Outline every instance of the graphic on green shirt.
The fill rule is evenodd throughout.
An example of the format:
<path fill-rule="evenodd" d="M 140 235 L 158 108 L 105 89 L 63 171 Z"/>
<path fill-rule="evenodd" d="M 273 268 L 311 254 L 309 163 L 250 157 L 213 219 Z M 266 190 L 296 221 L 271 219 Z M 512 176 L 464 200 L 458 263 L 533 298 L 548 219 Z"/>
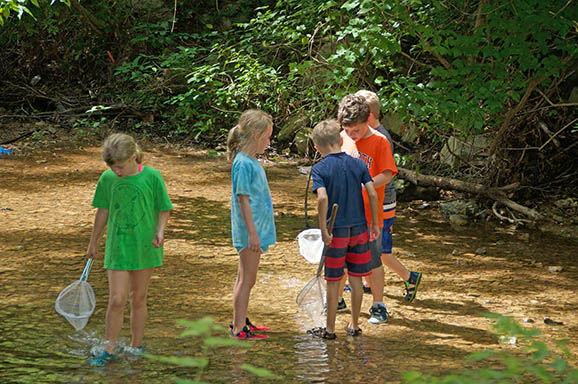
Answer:
<path fill-rule="evenodd" d="M 116 216 L 115 219 L 117 223 L 119 231 L 124 230 L 130 231 L 140 224 L 144 218 L 145 214 L 144 207 L 144 196 L 141 190 L 138 186 L 133 184 L 124 183 L 122 184 L 117 184 L 113 190 L 113 195 L 115 196 L 114 211 Z"/>

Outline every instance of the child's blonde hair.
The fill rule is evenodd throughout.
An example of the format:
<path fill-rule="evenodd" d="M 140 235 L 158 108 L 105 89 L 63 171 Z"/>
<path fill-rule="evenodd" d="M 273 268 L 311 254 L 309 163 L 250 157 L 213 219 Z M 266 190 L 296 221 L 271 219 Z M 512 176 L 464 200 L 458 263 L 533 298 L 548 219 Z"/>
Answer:
<path fill-rule="evenodd" d="M 106 164 L 110 166 L 128 161 L 133 155 L 136 155 L 136 162 L 141 165 L 143 158 L 143 154 L 141 149 L 132 136 L 121 133 L 115 133 L 106 138 L 103 145 L 103 152 L 102 157 Z"/>
<path fill-rule="evenodd" d="M 381 106 L 380 103 L 379 98 L 376 93 L 368 90 L 359 90 L 356 94 L 361 96 L 365 98 L 369 105 L 370 111 L 373 115 L 375 118 L 379 120 L 380 116 L 380 110 Z"/>
<path fill-rule="evenodd" d="M 310 136 L 315 145 L 321 147 L 325 147 L 335 145 L 341 145 L 340 136 L 340 126 L 336 119 L 331 119 L 319 122 L 314 128 Z"/>
<path fill-rule="evenodd" d="M 227 142 L 228 156 L 228 160 L 233 160 L 238 152 L 245 148 L 254 138 L 255 134 L 260 135 L 267 131 L 272 124 L 273 123 L 271 115 L 261 110 L 255 109 L 251 109 L 244 112 L 240 117 L 237 125 L 229 131 Z"/>

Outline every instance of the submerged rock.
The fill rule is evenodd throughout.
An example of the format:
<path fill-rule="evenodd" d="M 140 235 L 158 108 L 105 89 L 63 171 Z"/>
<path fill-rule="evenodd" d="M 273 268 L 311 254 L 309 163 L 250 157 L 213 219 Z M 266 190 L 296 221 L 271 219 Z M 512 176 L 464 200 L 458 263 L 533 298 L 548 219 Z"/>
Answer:
<path fill-rule="evenodd" d="M 464 226 L 468 224 L 469 222 L 469 220 L 467 216 L 454 214 L 449 216 L 449 220 L 451 224 L 460 226 Z"/>
<path fill-rule="evenodd" d="M 476 201 L 472 200 L 455 200 L 451 201 L 443 202 L 439 204 L 440 211 L 444 216 L 449 218 L 452 215 L 459 215 L 464 216 L 469 218 L 474 216 L 479 211 L 479 207 Z"/>

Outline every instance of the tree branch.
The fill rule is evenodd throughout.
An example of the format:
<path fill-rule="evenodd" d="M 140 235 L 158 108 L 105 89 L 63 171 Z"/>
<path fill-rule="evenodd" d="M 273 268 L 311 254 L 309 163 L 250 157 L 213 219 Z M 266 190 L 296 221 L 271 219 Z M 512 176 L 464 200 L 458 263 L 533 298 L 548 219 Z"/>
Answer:
<path fill-rule="evenodd" d="M 526 103 L 529 97 L 535 88 L 546 78 L 541 77 L 540 78 L 533 80 L 529 85 L 525 93 L 519 103 L 512 109 L 507 113 L 503 123 L 496 135 L 490 147 L 489 154 L 490 159 L 494 158 L 494 156 L 498 148 L 501 143 L 503 137 L 506 133 L 510 127 L 510 123 L 513 118 L 521 109 Z"/>
<path fill-rule="evenodd" d="M 424 46 L 425 46 L 427 51 L 431 53 L 447 70 L 452 70 L 454 69 L 452 65 L 442 56 L 435 52 L 433 50 L 429 42 L 425 41 L 424 42 Z"/>
<path fill-rule="evenodd" d="M 97 19 L 88 11 L 76 0 L 71 0 L 70 3 L 71 7 L 80 13 L 82 17 L 86 19 L 88 25 L 93 31 L 99 35 L 103 35 L 104 33 Z"/>
<path fill-rule="evenodd" d="M 455 190 L 483 196 L 494 200 L 535 220 L 544 220 L 543 216 L 534 210 L 521 205 L 507 198 L 504 192 L 512 190 L 520 185 L 518 184 L 512 184 L 499 188 L 488 187 L 482 184 L 465 182 L 460 180 L 436 176 L 418 174 L 407 169 L 398 167 L 398 177 L 406 180 L 416 185 L 427 186 L 431 186 L 444 189 Z"/>

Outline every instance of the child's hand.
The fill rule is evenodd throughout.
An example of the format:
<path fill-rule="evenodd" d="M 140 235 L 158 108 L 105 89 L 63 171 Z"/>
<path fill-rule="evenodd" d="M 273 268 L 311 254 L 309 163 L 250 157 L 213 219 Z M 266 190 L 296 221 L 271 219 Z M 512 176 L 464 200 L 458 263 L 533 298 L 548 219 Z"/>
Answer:
<path fill-rule="evenodd" d="M 375 221 L 371 223 L 370 230 L 370 241 L 374 241 L 378 239 L 380 232 L 380 230 L 378 225 Z"/>
<path fill-rule="evenodd" d="M 322 239 L 325 244 L 328 245 L 330 244 L 333 238 L 332 234 L 329 233 L 327 229 L 323 229 L 325 230 L 322 230 Z"/>
<path fill-rule="evenodd" d="M 248 241 L 249 241 L 248 247 L 250 251 L 261 254 L 260 240 L 258 235 L 255 231 L 254 233 L 249 233 Z"/>
<path fill-rule="evenodd" d="M 152 242 L 154 247 L 157 248 L 159 248 L 164 245 L 164 233 L 161 233 L 157 232 Z"/>
<path fill-rule="evenodd" d="M 95 246 L 89 245 L 89 246 L 86 252 L 86 258 L 88 259 L 92 258 L 94 259 L 97 255 L 97 251 Z"/>

